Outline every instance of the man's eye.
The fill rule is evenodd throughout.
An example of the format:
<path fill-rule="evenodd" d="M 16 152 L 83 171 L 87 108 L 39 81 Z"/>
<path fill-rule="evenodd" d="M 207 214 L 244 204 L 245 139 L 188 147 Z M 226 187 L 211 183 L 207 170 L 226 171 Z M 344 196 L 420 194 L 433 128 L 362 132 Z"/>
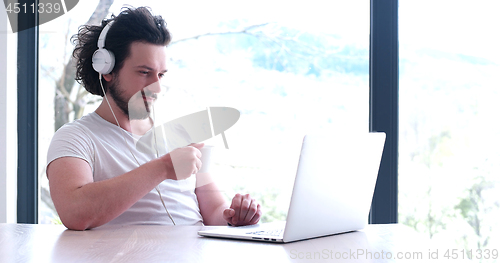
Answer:
<path fill-rule="evenodd" d="M 144 71 L 140 71 L 141 74 L 144 74 L 146 75 L 150 72 Z"/>
<path fill-rule="evenodd" d="M 161 73 L 159 75 L 160 78 L 163 78 L 165 74 Z"/>

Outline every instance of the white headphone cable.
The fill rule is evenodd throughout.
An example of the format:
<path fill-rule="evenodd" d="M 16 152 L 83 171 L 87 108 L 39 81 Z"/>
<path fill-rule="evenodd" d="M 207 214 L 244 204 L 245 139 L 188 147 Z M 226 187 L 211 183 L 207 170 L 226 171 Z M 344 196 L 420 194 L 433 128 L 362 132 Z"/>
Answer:
<path fill-rule="evenodd" d="M 99 80 L 104 97 L 113 116 L 119 128 L 121 128 L 121 127 L 114 113 L 104 90 L 102 82 L 102 75 L 103 74 L 99 73 Z M 174 221 L 165 204 L 158 186 L 154 187 L 158 193 L 163 206 L 174 226 L 175 224 L 176 226 L 175 221 Z M 130 148 L 129 144 L 128 144 L 124 135 L 124 131 L 122 130 L 121 129 L 121 133 L 125 143 L 126 144 L 129 151 L 139 166 L 140 166 L 140 164 Z M 153 132 L 155 143 L 156 156 L 159 157 L 159 155 L 157 147 L 156 134 L 154 125 L 154 121 L 150 118 L 153 130 Z M 154 105 L 153 108 L 153 118 L 155 118 L 154 113 Z"/>
<path fill-rule="evenodd" d="M 158 193 L 163 206 L 169 217 L 174 225 L 176 225 L 165 204 L 158 186 L 156 186 L 155 189 L 156 189 Z M 150 117 L 152 127 L 153 129 L 153 133 L 155 144 L 155 149 L 157 158 L 159 158 L 159 154 L 157 146 L 157 143 L 156 130 L 154 126 L 154 119 L 153 121 Z M 153 110 L 153 119 L 157 118 L 155 116 L 154 104 L 152 108 Z"/>

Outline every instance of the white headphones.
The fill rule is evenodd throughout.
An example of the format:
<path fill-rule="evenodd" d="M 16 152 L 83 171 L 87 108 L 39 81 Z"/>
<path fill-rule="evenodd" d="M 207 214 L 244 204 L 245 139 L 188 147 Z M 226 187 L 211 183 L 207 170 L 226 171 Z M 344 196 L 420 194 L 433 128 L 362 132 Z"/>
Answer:
<path fill-rule="evenodd" d="M 112 20 L 111 22 L 107 23 L 103 30 L 102 30 L 98 39 L 98 44 L 97 42 L 98 49 L 94 53 L 92 57 L 92 65 L 95 71 L 101 74 L 107 74 L 111 72 L 113 68 L 115 63 L 115 59 L 114 54 L 110 51 L 104 48 L 106 36 L 113 22 Z"/>

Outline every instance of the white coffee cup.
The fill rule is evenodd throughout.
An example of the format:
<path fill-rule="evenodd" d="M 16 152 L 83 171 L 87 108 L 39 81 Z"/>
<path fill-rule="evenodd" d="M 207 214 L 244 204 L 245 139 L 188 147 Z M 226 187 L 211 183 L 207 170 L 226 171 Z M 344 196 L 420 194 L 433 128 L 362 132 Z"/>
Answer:
<path fill-rule="evenodd" d="M 212 154 L 214 146 L 210 145 L 205 145 L 204 147 L 200 149 L 202 155 L 200 159 L 201 159 L 202 164 L 201 169 L 197 172 L 200 173 L 209 173 L 211 170 L 212 158 Z"/>

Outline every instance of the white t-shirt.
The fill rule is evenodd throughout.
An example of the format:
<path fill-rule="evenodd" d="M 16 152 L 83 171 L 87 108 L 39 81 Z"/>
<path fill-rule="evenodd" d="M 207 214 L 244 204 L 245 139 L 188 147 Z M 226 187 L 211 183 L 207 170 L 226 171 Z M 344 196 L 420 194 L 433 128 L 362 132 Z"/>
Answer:
<path fill-rule="evenodd" d="M 53 136 L 48 152 L 47 161 L 48 166 L 53 160 L 63 157 L 76 157 L 85 160 L 90 166 L 95 182 L 115 177 L 130 171 L 138 167 L 137 160 L 141 165 L 155 158 L 157 154 L 135 148 L 139 137 L 103 119 L 97 113 L 93 112 L 79 119 L 60 128 Z M 196 195 L 194 191 L 196 182 L 195 176 L 179 181 L 166 179 L 158 186 L 167 208 L 177 225 L 202 225 L 202 220 Z M 121 215 L 107 224 L 172 224 L 162 204 L 158 193 L 154 188 L 146 195 Z M 157 140 L 163 140 L 157 144 L 160 156 L 168 152 L 168 149 L 173 149 L 189 144 L 189 138 L 187 133 L 180 133 L 173 141 L 169 141 L 167 145 L 161 136 L 156 136 Z M 152 131 L 143 136 L 152 136 Z"/>

